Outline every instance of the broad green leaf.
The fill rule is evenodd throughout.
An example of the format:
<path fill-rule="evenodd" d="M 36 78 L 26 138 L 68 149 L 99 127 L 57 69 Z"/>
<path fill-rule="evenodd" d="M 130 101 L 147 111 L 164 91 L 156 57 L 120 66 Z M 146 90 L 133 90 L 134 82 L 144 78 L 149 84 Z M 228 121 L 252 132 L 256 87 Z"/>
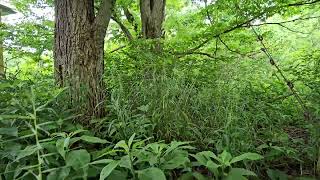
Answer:
<path fill-rule="evenodd" d="M 98 159 L 104 156 L 109 155 L 113 156 L 117 155 L 117 152 L 122 152 L 122 150 L 109 150 L 109 151 L 94 153 L 93 154 L 94 159 L 93 157 L 94 161 L 96 159 Z"/>
<path fill-rule="evenodd" d="M 82 137 L 81 135 L 81 140 L 91 143 L 99 143 L 103 144 L 109 142 L 107 140 L 101 139 L 100 138 L 91 136 L 83 135 Z"/>
<path fill-rule="evenodd" d="M 230 172 L 228 174 L 226 178 L 226 180 L 232 180 L 237 179 L 241 180 L 241 179 L 245 180 L 248 179 L 244 176 L 255 176 L 257 175 L 253 172 L 242 168 L 232 168 Z"/>
<path fill-rule="evenodd" d="M 114 148 L 119 148 L 119 147 L 124 149 L 127 153 L 129 152 L 129 148 L 125 141 L 123 140 L 120 141 L 116 144 Z"/>
<path fill-rule="evenodd" d="M 217 160 L 218 160 L 218 158 L 213 152 L 209 151 L 203 151 L 199 153 L 199 154 L 203 155 L 209 159 L 209 158 L 213 158 Z"/>
<path fill-rule="evenodd" d="M 182 166 L 188 162 L 189 162 L 188 153 L 184 151 L 178 151 L 177 153 L 173 153 L 173 155 L 168 157 L 166 161 L 165 161 L 161 167 L 161 169 L 166 169 L 170 170 L 175 169 L 181 166 Z"/>
<path fill-rule="evenodd" d="M 150 143 L 152 144 L 148 144 L 146 147 L 146 149 L 150 150 L 150 148 L 152 152 L 156 154 L 161 154 L 163 149 L 166 147 L 167 147 L 167 145 L 162 143 Z"/>
<path fill-rule="evenodd" d="M 258 160 L 263 159 L 263 156 L 260 155 L 256 153 L 245 153 L 232 159 L 230 163 L 232 164 L 239 161 L 246 160 Z"/>
<path fill-rule="evenodd" d="M 75 143 L 81 140 L 81 137 L 72 137 L 74 138 L 70 138 L 69 146 L 71 146 Z"/>
<path fill-rule="evenodd" d="M 230 161 L 232 158 L 231 154 L 225 150 L 219 155 L 219 158 L 222 160 L 220 161 L 226 165 L 230 165 Z"/>
<path fill-rule="evenodd" d="M 68 138 L 58 139 L 56 142 L 56 147 L 58 152 L 63 158 L 64 160 L 65 158 L 66 152 L 66 148 L 67 150 L 69 145 L 70 139 L 70 137 L 66 137 Z"/>
<path fill-rule="evenodd" d="M 222 165 L 217 165 L 217 164 L 210 160 L 209 160 L 205 166 L 210 170 L 208 171 L 210 171 L 216 175 L 218 175 L 218 168 Z"/>
<path fill-rule="evenodd" d="M 42 148 L 38 147 L 40 146 L 33 145 L 35 146 L 28 146 L 23 150 L 21 150 L 18 154 L 17 158 L 14 160 L 17 161 L 25 157 L 29 156 L 33 154 Z"/>
<path fill-rule="evenodd" d="M 67 178 L 70 172 L 70 168 L 61 168 L 55 171 L 53 171 L 47 176 L 47 180 L 63 180 Z"/>
<path fill-rule="evenodd" d="M 138 174 L 139 180 L 166 180 L 165 174 L 164 173 L 161 169 L 153 167 L 139 171 Z"/>
<path fill-rule="evenodd" d="M 124 167 L 128 169 L 131 169 L 131 163 L 129 155 L 125 155 L 127 156 L 124 156 L 121 158 L 119 166 L 122 167 Z"/>
<path fill-rule="evenodd" d="M 219 159 L 213 152 L 209 151 L 203 151 L 201 152 L 200 152 L 195 155 L 190 155 L 192 156 L 202 165 L 206 166 L 207 162 L 210 160 L 212 159 L 210 158 Z"/>
<path fill-rule="evenodd" d="M 107 178 L 114 169 L 119 165 L 120 161 L 112 161 L 112 162 L 103 168 L 100 174 L 100 176 L 99 180 L 103 180 Z"/>
<path fill-rule="evenodd" d="M 195 158 L 201 165 L 206 165 L 208 160 L 206 157 L 198 154 L 195 155 L 191 154 L 191 156 Z"/>
<path fill-rule="evenodd" d="M 185 149 L 193 149 L 193 147 L 191 146 L 185 146 L 183 145 L 188 145 L 191 143 L 189 142 L 181 142 L 173 141 L 172 143 L 171 141 L 169 148 L 165 151 L 165 155 L 166 155 L 174 150 L 178 148 Z"/>
<path fill-rule="evenodd" d="M 0 135 L 5 135 L 17 137 L 18 135 L 18 129 L 16 127 L 13 127 L 9 128 L 0 128 Z"/>
<path fill-rule="evenodd" d="M 85 167 L 86 165 L 90 163 L 90 155 L 86 150 L 82 149 L 80 150 L 75 150 L 68 153 L 67 152 L 66 160 L 66 164 L 67 166 L 71 166 L 74 170 L 78 170 Z"/>
<path fill-rule="evenodd" d="M 133 143 L 132 147 L 130 148 L 132 149 L 136 149 L 138 147 L 144 146 L 145 142 L 153 138 L 150 137 L 148 138 L 147 138 L 143 140 Z"/>
<path fill-rule="evenodd" d="M 129 138 L 128 143 L 128 147 L 131 148 L 132 143 L 136 134 L 135 133 Z"/>

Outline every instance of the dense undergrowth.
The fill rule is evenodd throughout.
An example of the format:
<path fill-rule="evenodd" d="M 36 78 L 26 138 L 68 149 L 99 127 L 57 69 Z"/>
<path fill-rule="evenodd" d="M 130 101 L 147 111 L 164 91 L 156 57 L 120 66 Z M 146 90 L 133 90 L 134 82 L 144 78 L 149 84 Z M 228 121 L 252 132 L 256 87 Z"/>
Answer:
<path fill-rule="evenodd" d="M 81 115 L 73 111 L 65 102 L 67 89 L 56 89 L 51 79 L 43 75 L 27 80 L 9 79 L 1 83 L 0 117 L 1 127 L 1 153 L 0 178 L 7 179 L 93 179 L 99 178 L 118 179 L 203 179 L 286 179 L 294 177 L 315 177 L 319 154 L 319 118 L 319 92 L 308 90 L 305 86 L 302 95 L 312 114 L 312 119 L 305 119 L 300 106 L 292 96 L 284 96 L 288 91 L 282 81 L 276 78 L 265 66 L 265 62 L 217 61 L 187 58 L 174 62 L 174 57 L 165 54 L 166 59 L 156 56 L 153 61 L 149 61 L 148 56 L 139 57 L 141 61 L 132 61 L 115 54 L 110 59 L 105 79 L 108 85 L 108 100 L 107 104 L 108 114 L 104 119 L 92 119 L 90 124 L 77 124 L 77 118 Z M 309 74 L 316 76 L 318 70 L 315 68 L 308 71 L 307 75 L 297 72 L 287 72 L 295 74 L 315 89 L 319 86 Z"/>

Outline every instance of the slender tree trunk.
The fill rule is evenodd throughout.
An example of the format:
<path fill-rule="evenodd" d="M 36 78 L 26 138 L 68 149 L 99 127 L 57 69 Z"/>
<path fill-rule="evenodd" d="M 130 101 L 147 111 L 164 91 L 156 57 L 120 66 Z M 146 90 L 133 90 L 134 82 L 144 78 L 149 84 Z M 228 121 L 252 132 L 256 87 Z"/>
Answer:
<path fill-rule="evenodd" d="M 5 67 L 3 55 L 3 41 L 1 37 L 0 38 L 0 79 L 4 79 L 5 77 Z M 2 13 L 0 9 L 0 24 L 1 22 L 1 17 Z"/>
<path fill-rule="evenodd" d="M 94 13 L 94 0 L 55 0 L 55 13 L 56 17 L 55 22 L 55 44 L 54 48 L 55 70 L 55 77 L 57 84 L 63 87 L 69 87 L 70 97 L 71 104 L 86 115 L 98 117 L 103 117 L 105 110 L 104 106 L 105 96 L 103 79 L 104 63 L 103 59 L 104 55 L 104 39 L 106 34 L 106 30 L 111 16 L 111 10 L 112 4 L 111 0 L 104 0 L 97 16 Z"/>
<path fill-rule="evenodd" d="M 144 38 L 151 39 L 157 39 L 162 37 L 162 27 L 165 17 L 165 8 L 166 0 L 140 0 L 141 22 L 142 20 L 142 33 Z"/>

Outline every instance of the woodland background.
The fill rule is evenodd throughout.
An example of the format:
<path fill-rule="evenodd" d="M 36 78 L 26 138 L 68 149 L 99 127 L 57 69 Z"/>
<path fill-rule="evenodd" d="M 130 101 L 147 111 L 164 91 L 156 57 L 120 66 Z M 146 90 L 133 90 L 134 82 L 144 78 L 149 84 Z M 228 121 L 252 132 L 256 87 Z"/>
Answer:
<path fill-rule="evenodd" d="M 0 80 L 0 179 L 164 179 L 317 179 L 320 172 L 319 128 L 320 106 L 320 0 L 246 0 L 210 1 L 166 0 L 154 17 L 143 12 L 141 2 L 146 0 L 89 1 L 11 0 L 11 5 L 24 17 L 14 23 L 1 23 L 0 37 L 4 40 L 6 77 Z M 71 42 L 68 53 L 75 57 L 75 70 L 59 71 L 57 49 L 67 43 L 58 38 L 60 29 L 67 40 L 70 36 L 64 31 L 67 26 L 73 27 L 73 19 L 60 28 L 54 25 L 62 21 L 52 17 L 57 11 L 58 3 L 69 2 L 74 10 L 87 2 L 92 5 L 92 18 L 99 17 L 100 8 L 108 1 L 112 6 L 103 17 L 111 18 L 107 30 L 102 29 L 103 40 L 101 52 L 91 50 L 98 44 L 85 35 L 79 40 L 80 47 Z M 146 30 L 143 17 L 151 18 L 151 22 L 161 21 L 156 27 Z M 92 61 L 93 56 L 100 53 L 103 61 Z M 86 11 L 78 11 L 74 17 L 86 16 Z M 53 15 L 40 15 L 41 10 Z M 95 52 L 87 58 L 83 57 L 91 51 Z M 70 7 L 59 7 L 62 12 Z M 74 86 L 77 82 L 86 86 Z M 82 60 L 89 66 L 78 63 Z M 73 65 L 63 62 L 68 67 Z"/>

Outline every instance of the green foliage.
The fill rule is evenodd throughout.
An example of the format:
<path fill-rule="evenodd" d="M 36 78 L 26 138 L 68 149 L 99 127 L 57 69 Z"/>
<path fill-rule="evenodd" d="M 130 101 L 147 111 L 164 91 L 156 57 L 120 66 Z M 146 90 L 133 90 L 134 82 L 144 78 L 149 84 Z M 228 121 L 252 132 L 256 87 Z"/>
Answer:
<path fill-rule="evenodd" d="M 206 167 L 213 175 L 215 179 L 222 179 L 220 178 L 232 179 L 237 178 L 246 179 L 245 176 L 255 176 L 257 175 L 253 172 L 242 168 L 233 168 L 232 165 L 233 164 L 240 161 L 249 160 L 259 160 L 263 158 L 261 155 L 254 153 L 246 153 L 236 157 L 232 158 L 231 154 L 226 151 L 224 151 L 220 154 L 217 156 L 213 153 L 209 151 L 203 151 L 205 152 L 200 152 L 193 156 L 200 164 L 201 165 Z"/>
<path fill-rule="evenodd" d="M 49 119 L 42 119 L 42 111 L 49 109 L 57 114 L 54 110 L 48 107 L 53 106 L 55 100 L 50 100 L 46 103 L 42 105 L 37 102 L 37 97 L 34 93 L 34 88 L 27 92 L 32 94 L 26 98 L 30 104 L 32 112 L 27 112 L 28 106 L 22 107 L 25 111 L 19 115 L 0 114 L 2 124 L 12 127 L 3 128 L 1 140 L 1 159 L 3 160 L 1 166 L 1 175 L 6 179 L 16 178 L 21 179 L 27 177 L 33 179 L 74 179 L 100 176 L 100 179 L 104 179 L 117 176 L 117 172 L 125 173 L 130 172 L 125 178 L 142 179 L 165 179 L 170 176 L 172 170 L 191 169 L 188 150 L 195 149 L 186 142 L 178 142 L 174 141 L 169 144 L 159 142 L 147 143 L 151 139 L 140 140 L 135 138 L 135 133 L 126 141 L 122 140 L 115 144 L 107 147 L 107 149 L 102 149 L 95 152 L 87 148 L 86 144 L 105 144 L 110 142 L 93 136 L 87 135 L 88 131 L 78 127 L 68 128 L 68 121 L 62 120 L 57 122 Z M 234 158 L 231 163 L 245 159 L 257 159 L 255 154 L 250 153 Z M 27 124 L 26 128 L 18 124 Z M 113 152 L 107 153 L 108 149 Z M 55 94 L 54 98 L 59 97 Z M 8 121 L 12 123 L 7 124 Z M 108 157 L 108 159 L 102 158 Z"/>
<path fill-rule="evenodd" d="M 53 86 L 53 21 L 47 17 L 38 17 L 32 13 L 32 9 L 52 6 L 53 1 L 20 0 L 12 2 L 27 18 L 15 25 L 1 25 L 0 37 L 5 39 L 7 71 L 7 80 L 0 80 L 0 179 L 67 179 L 209 179 L 304 179 L 301 175 L 316 179 L 316 172 L 320 165 L 319 147 L 320 87 L 320 59 L 319 4 L 297 5 L 299 1 L 289 0 L 263 0 L 251 1 L 247 0 L 209 1 L 207 5 L 184 0 L 168 0 L 166 11 L 167 17 L 164 26 L 164 38 L 160 40 L 163 50 L 155 53 L 153 40 L 139 39 L 139 1 L 118 0 L 115 11 L 135 38 L 130 42 L 124 37 L 117 24 L 112 22 L 108 31 L 105 58 L 106 108 L 108 112 L 107 116 L 101 119 L 90 119 L 88 124 L 78 124 L 80 112 L 73 112 L 74 105 L 68 104 L 67 89 L 59 89 Z M 260 51 L 261 45 L 249 25 L 249 21 L 262 37 L 265 45 L 282 71 L 285 77 L 294 83 L 294 87 L 308 109 L 310 114 L 304 114 L 299 104 L 277 70 L 267 62 L 267 58 Z M 123 14 L 126 8 L 130 11 L 135 22 L 130 22 Z M 308 4 L 313 1 L 300 1 Z"/>

